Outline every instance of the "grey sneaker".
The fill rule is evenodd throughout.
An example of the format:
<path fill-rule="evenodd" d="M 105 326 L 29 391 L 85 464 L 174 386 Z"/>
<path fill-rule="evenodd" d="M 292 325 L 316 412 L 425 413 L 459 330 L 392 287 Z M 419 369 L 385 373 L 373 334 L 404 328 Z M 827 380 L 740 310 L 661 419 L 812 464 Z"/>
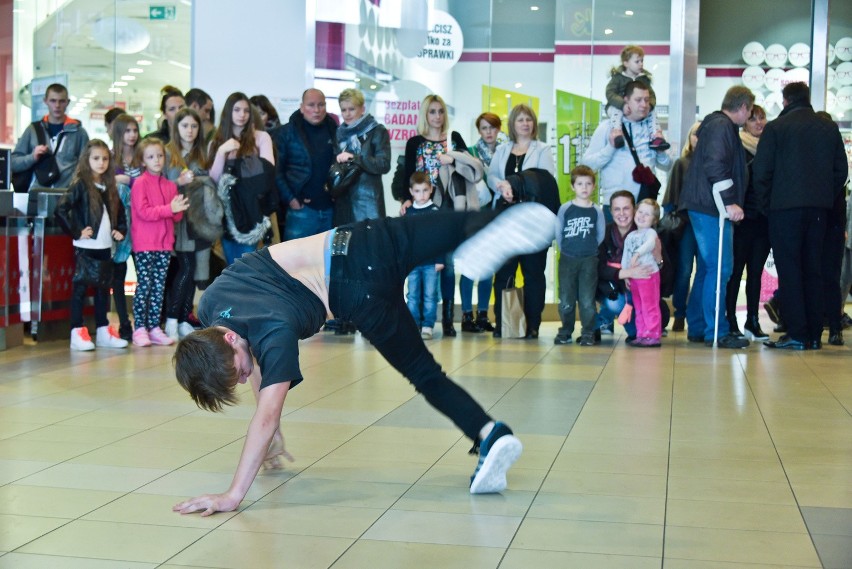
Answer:
<path fill-rule="evenodd" d="M 555 233 L 556 215 L 544 205 L 532 202 L 518 204 L 508 208 L 482 229 L 462 243 L 455 251 L 454 256 L 458 272 L 475 281 L 490 278 L 507 260 L 520 255 L 534 253 L 548 248 L 552 243 Z"/>
<path fill-rule="evenodd" d="M 475 471 L 471 478 L 470 494 L 497 493 L 502 491 L 507 487 L 506 474 L 512 465 L 521 455 L 523 448 L 522 443 L 513 434 L 512 430 L 502 422 L 497 422 L 489 434 L 479 445 L 479 460 Z"/>

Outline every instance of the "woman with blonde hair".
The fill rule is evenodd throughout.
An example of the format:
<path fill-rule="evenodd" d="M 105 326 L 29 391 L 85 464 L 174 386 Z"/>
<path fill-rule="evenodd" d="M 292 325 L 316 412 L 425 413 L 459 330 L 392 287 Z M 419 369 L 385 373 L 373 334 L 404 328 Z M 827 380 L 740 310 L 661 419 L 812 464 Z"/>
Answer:
<path fill-rule="evenodd" d="M 552 177 L 556 175 L 551 146 L 538 140 L 538 122 L 534 110 L 526 104 L 517 104 L 510 112 L 508 120 L 509 141 L 496 148 L 488 172 L 487 180 L 489 187 L 495 192 L 495 204 L 513 203 L 513 190 L 508 178 L 521 172 L 533 169 L 546 171 Z M 520 265 L 525 284 L 524 299 L 524 311 L 527 317 L 527 339 L 537 339 L 545 302 L 546 283 L 545 274 L 547 250 L 513 259 L 495 274 L 494 289 L 495 300 L 494 304 L 495 322 L 494 337 L 501 337 L 502 301 L 502 292 L 507 286 L 508 281 L 515 273 L 516 267 Z"/>
<path fill-rule="evenodd" d="M 469 153 L 466 144 L 458 132 L 450 131 L 447 105 L 438 94 L 430 94 L 425 97 L 421 104 L 418 125 L 418 134 L 407 141 L 405 153 L 405 180 L 409 180 L 415 171 L 428 173 L 433 187 L 432 201 L 442 209 L 457 210 L 479 210 L 479 202 L 475 185 L 483 176 L 483 163 Z M 455 294 L 455 276 L 451 255 L 448 255 L 441 274 L 442 316 L 442 326 L 444 337 L 455 337 L 457 333 L 453 325 Z M 401 215 L 411 204 L 410 197 L 402 204 Z"/>

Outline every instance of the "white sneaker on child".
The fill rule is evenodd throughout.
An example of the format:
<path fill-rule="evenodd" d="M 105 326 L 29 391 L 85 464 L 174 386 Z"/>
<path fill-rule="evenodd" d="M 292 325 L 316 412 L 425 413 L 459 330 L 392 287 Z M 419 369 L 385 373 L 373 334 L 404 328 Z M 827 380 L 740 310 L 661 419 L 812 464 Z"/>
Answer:
<path fill-rule="evenodd" d="M 475 281 L 490 277 L 508 260 L 518 255 L 534 253 L 545 249 L 550 246 L 555 237 L 556 215 L 544 205 L 532 201 L 511 206 L 482 229 L 466 240 L 455 250 L 454 257 L 458 272 Z"/>
<path fill-rule="evenodd" d="M 195 329 L 190 323 L 186 322 L 179 322 L 177 330 L 179 339 L 183 339 L 189 334 L 195 331 Z"/>
<path fill-rule="evenodd" d="M 116 330 L 111 326 L 103 326 L 97 328 L 96 337 L 96 345 L 100 348 L 125 348 L 128 346 L 128 342 L 120 337 Z"/>
<path fill-rule="evenodd" d="M 421 328 L 421 338 L 425 340 L 429 340 L 433 339 L 433 328 L 425 326 Z"/>
<path fill-rule="evenodd" d="M 176 342 L 179 338 L 178 331 L 178 323 L 177 319 L 173 318 L 167 318 L 165 325 L 165 334 L 171 339 Z"/>
<path fill-rule="evenodd" d="M 95 349 L 95 345 L 92 341 L 88 329 L 85 327 L 80 327 L 71 329 L 70 345 L 70 349 L 74 351 L 90 351 Z"/>

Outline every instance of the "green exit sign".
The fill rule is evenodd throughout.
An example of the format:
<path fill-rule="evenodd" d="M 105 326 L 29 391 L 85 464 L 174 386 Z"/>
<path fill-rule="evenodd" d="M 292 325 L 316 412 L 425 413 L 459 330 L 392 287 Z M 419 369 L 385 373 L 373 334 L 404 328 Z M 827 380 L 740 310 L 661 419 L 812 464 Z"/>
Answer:
<path fill-rule="evenodd" d="M 168 6 L 149 6 L 149 20 L 175 20 L 176 16 L 176 8 L 173 4 Z"/>

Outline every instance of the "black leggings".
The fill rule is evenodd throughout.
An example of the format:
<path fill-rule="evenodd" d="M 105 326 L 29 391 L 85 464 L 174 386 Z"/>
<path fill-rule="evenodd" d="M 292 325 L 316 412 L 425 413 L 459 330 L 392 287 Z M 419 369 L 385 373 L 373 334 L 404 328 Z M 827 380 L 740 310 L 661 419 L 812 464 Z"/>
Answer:
<path fill-rule="evenodd" d="M 726 302 L 727 319 L 731 322 L 735 322 L 737 296 L 744 269 L 747 271 L 746 284 L 747 317 L 758 317 L 762 273 L 770 250 L 768 218 L 762 216 L 758 218 L 745 218 L 733 228 L 733 265 L 731 277 L 727 285 Z"/>
<path fill-rule="evenodd" d="M 173 278 L 167 291 L 166 300 L 166 317 L 176 319 L 181 322 L 185 322 L 193 307 L 195 288 L 194 274 L 195 270 L 195 251 L 188 252 L 175 251 L 177 267 Z"/>
<path fill-rule="evenodd" d="M 128 314 L 126 296 L 124 288 L 127 269 L 127 261 L 119 263 L 113 262 L 113 269 L 112 292 L 116 312 L 118 316 L 120 325 L 130 327 L 130 322 Z"/>
<path fill-rule="evenodd" d="M 86 291 L 90 286 L 78 283 L 72 283 L 71 311 L 71 317 L 70 321 L 72 329 L 84 326 L 83 309 Z M 109 323 L 107 314 L 109 306 L 109 288 L 94 288 L 93 298 L 96 327 L 100 327 L 107 326 Z M 111 249 L 95 249 L 79 248 L 75 247 L 75 252 L 102 261 L 109 260 L 111 256 Z"/>
<path fill-rule="evenodd" d="M 405 303 L 403 291 L 404 280 L 414 267 L 454 250 L 462 242 L 495 217 L 493 212 L 440 212 L 429 215 L 371 220 L 345 227 L 352 229 L 348 255 L 331 257 L 329 296 L 329 306 L 335 317 L 351 321 L 393 367 L 405 376 L 433 407 L 446 416 L 470 438 L 477 441 L 480 431 L 491 419 L 482 407 L 463 389 L 450 380 L 423 343 L 419 329 Z"/>

